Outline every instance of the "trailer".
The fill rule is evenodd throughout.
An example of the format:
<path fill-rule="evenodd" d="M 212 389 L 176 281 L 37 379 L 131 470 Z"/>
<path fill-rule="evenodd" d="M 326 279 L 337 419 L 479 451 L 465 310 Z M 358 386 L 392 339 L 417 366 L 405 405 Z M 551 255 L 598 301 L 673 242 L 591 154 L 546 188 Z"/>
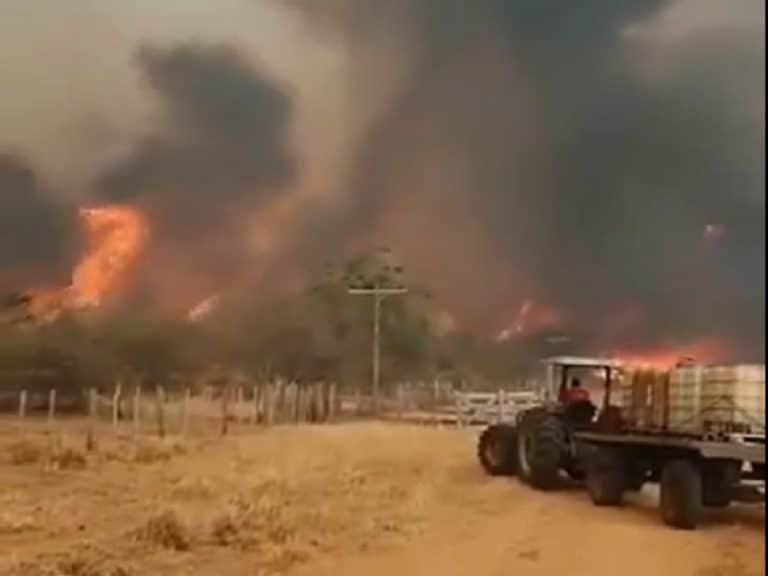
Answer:
<path fill-rule="evenodd" d="M 549 490 L 561 485 L 561 473 L 583 483 L 595 505 L 614 506 L 622 503 L 625 493 L 640 490 L 647 482 L 660 484 L 660 509 L 663 522 L 674 528 L 695 529 L 706 507 L 721 508 L 738 501 L 765 503 L 765 398 L 764 367 L 681 367 L 675 371 L 657 372 L 629 367 L 614 359 L 559 357 L 545 360 L 547 376 L 539 405 L 518 413 L 514 419 L 491 425 L 480 434 L 477 456 L 488 474 L 514 475 L 535 489 Z M 601 396 L 598 407 L 584 394 L 570 394 L 574 370 L 599 380 Z"/>
<path fill-rule="evenodd" d="M 647 483 L 658 483 L 660 487 L 659 507 L 662 519 L 669 526 L 684 529 L 694 529 L 699 524 L 705 508 L 724 508 L 733 502 L 764 503 L 765 461 L 765 441 L 744 441 L 733 438 L 707 439 L 659 433 L 639 434 L 623 433 L 576 432 L 573 436 L 576 457 L 585 463 L 585 486 L 594 504 L 600 506 L 620 506 L 626 492 L 639 490 Z"/>

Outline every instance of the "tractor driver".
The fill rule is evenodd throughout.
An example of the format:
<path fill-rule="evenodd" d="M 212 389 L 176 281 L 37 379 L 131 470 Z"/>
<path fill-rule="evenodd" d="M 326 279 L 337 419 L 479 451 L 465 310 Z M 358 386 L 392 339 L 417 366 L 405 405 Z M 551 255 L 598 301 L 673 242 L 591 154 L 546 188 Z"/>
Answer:
<path fill-rule="evenodd" d="M 565 404 L 586 403 L 591 403 L 589 392 L 581 386 L 581 381 L 577 378 L 573 378 L 569 388 L 566 392 L 565 399 Z"/>

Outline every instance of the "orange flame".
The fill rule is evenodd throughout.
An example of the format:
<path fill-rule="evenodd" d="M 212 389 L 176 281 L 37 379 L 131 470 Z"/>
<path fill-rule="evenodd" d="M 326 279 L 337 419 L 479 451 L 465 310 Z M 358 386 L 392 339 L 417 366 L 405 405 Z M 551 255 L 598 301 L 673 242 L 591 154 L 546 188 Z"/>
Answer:
<path fill-rule="evenodd" d="M 715 340 L 703 339 L 685 345 L 653 348 L 644 350 L 626 350 L 617 352 L 612 355 L 625 363 L 625 364 L 660 369 L 668 369 L 673 367 L 681 361 L 694 361 L 698 363 L 709 363 L 722 361 L 727 355 L 727 349 L 724 344 Z"/>
<path fill-rule="evenodd" d="M 74 270 L 71 288 L 72 299 L 75 306 L 99 305 L 106 294 L 115 289 L 137 258 L 145 242 L 147 234 L 147 224 L 144 215 L 133 207 L 112 205 L 80 209 L 80 215 L 84 222 L 89 239 L 90 249 Z"/>
<path fill-rule="evenodd" d="M 146 219 L 140 211 L 132 207 L 116 205 L 106 205 L 80 209 L 80 216 L 84 223 L 89 245 L 87 252 L 76 266 L 73 272 L 71 284 L 67 287 L 30 291 L 29 312 L 37 318 L 54 319 L 63 309 L 96 306 L 101 304 L 106 295 L 118 286 L 137 259 L 146 241 L 148 229 Z"/>

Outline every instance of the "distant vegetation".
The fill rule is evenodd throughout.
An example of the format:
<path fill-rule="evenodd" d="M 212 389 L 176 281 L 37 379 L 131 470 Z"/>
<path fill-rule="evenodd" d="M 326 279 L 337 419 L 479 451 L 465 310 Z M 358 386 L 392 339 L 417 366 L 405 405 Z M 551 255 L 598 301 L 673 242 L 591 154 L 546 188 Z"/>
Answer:
<path fill-rule="evenodd" d="M 461 332 L 440 330 L 436 322 L 440 312 L 429 294 L 408 283 L 404 269 L 387 263 L 381 255 L 365 255 L 337 265 L 329 265 L 304 292 L 267 305 L 249 307 L 242 302 L 224 303 L 203 321 L 195 323 L 164 317 L 146 310 L 123 310 L 65 314 L 51 324 L 34 327 L 0 324 L 0 372 L 6 374 L 38 369 L 55 370 L 57 381 L 73 387 L 111 387 L 117 375 L 132 374 L 171 386 L 173 375 L 193 374 L 215 365 L 245 372 L 259 378 L 280 377 L 299 380 L 334 380 L 347 390 L 371 380 L 372 303 L 369 297 L 349 296 L 348 287 L 409 285 L 408 295 L 387 298 L 382 308 L 381 325 L 382 377 L 383 387 L 405 380 L 426 380 L 438 377 L 456 382 L 473 381 L 473 385 L 508 380 L 524 373 L 532 351 L 517 343 L 498 343 Z"/>

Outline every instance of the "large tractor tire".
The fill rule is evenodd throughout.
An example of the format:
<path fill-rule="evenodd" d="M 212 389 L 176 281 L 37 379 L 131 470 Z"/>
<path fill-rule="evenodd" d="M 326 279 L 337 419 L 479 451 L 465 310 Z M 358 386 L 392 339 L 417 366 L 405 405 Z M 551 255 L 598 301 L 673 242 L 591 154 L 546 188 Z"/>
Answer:
<path fill-rule="evenodd" d="M 567 446 L 565 431 L 562 422 L 552 414 L 545 414 L 535 411 L 521 419 L 517 433 L 517 466 L 519 478 L 536 489 L 547 490 L 556 487 L 559 481 L 559 472 Z"/>
<path fill-rule="evenodd" d="M 703 463 L 701 468 L 702 482 L 702 502 L 705 507 L 722 508 L 729 506 L 732 502 L 734 486 L 738 485 L 741 468 L 741 462 L 724 460 L 714 460 Z"/>
<path fill-rule="evenodd" d="M 501 424 L 488 426 L 480 435 L 477 447 L 478 458 L 483 468 L 489 475 L 498 476 L 510 476 L 515 474 L 517 461 L 516 456 L 517 439 L 516 430 L 513 426 Z"/>
<path fill-rule="evenodd" d="M 669 460 L 664 466 L 661 477 L 661 483 L 660 506 L 662 518 L 667 525 L 680 529 L 692 530 L 696 528 L 701 519 L 703 510 L 703 485 L 701 473 L 696 463 L 689 459 Z"/>
<path fill-rule="evenodd" d="M 627 487 L 627 473 L 625 460 L 621 451 L 613 447 L 605 446 L 594 446 L 587 459 L 586 466 L 586 487 L 592 501 L 596 506 L 619 506 L 622 502 L 624 493 Z"/>

